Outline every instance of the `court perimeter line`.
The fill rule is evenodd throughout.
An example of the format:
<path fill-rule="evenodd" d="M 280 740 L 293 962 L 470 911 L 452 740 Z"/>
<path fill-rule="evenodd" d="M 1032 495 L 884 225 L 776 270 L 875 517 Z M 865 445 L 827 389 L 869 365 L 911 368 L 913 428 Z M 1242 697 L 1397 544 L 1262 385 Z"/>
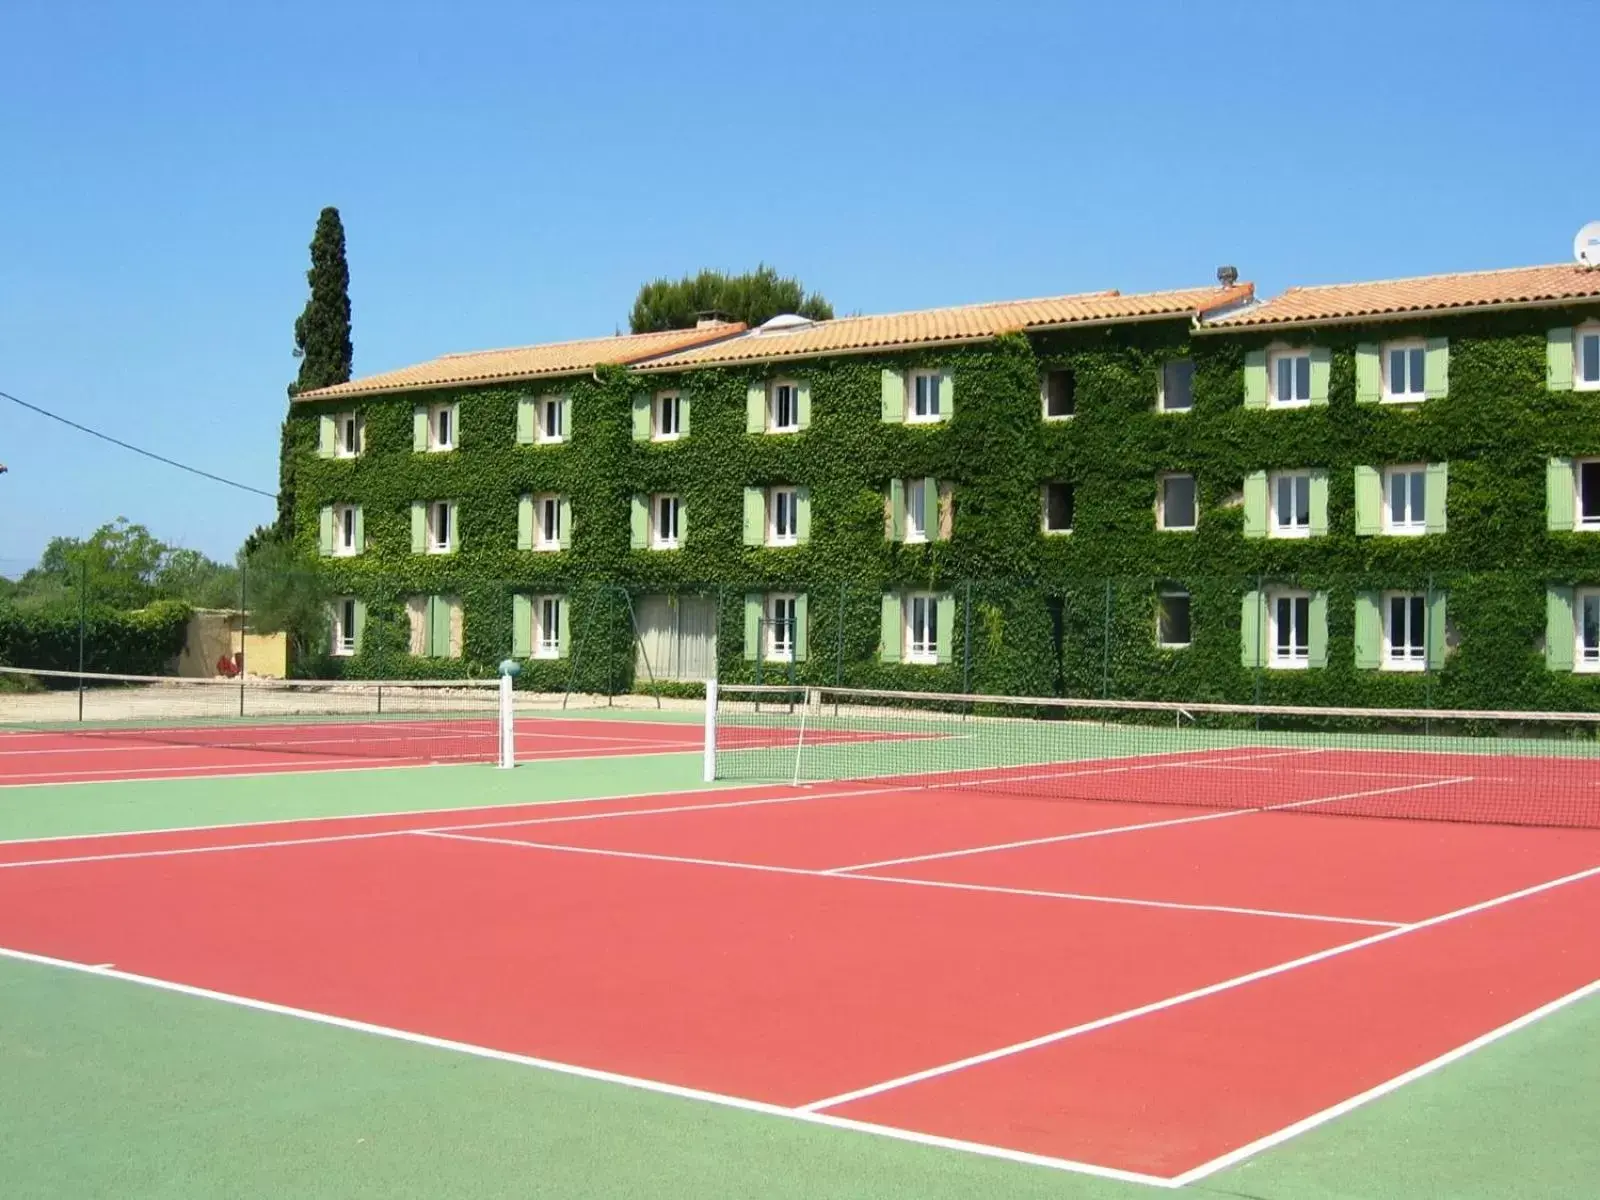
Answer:
<path fill-rule="evenodd" d="M 1173 1177 L 1172 1184 L 1181 1187 L 1198 1181 L 1294 1138 L 1457 1061 L 1578 1001 L 1600 992 L 1600 980 L 1596 980 L 1523 1015 L 1408 1071 L 1301 1120 Z"/>
<path fill-rule="evenodd" d="M 1029 1039 L 820 1100 L 801 1106 L 804 1111 L 819 1111 L 1030 1051 L 1236 988 L 1500 906 L 1553 889 L 1600 875 L 1599 865 L 1425 919 L 1400 926 L 1183 993 Z"/>
<path fill-rule="evenodd" d="M 596 856 L 709 867 L 818 878 L 852 880 L 984 893 L 1002 894 L 1137 907 L 1264 917 L 1325 923 L 1370 926 L 1392 929 L 1402 927 L 1398 922 L 1232 906 L 1197 904 L 1140 898 L 1016 888 L 951 881 L 862 874 L 840 874 L 826 870 L 611 849 L 478 836 L 469 834 L 431 830 L 416 830 L 416 835 L 457 841 Z"/>
<path fill-rule="evenodd" d="M 46 755 L 126 754 L 221 750 L 261 753 L 312 753 L 311 747 L 348 745 L 351 737 L 332 737 L 285 739 L 273 744 L 262 742 L 240 746 L 238 739 L 251 731 L 216 727 L 203 727 L 206 732 L 214 730 L 234 736 L 216 741 L 176 741 L 135 734 L 105 735 L 117 738 L 121 744 L 23 749 L 7 749 L 0 740 L 0 757 L 36 757 Z M 607 742 L 617 745 L 595 748 L 595 755 L 621 747 L 647 747 L 653 750 L 667 749 L 699 750 L 703 748 L 693 740 L 670 740 L 575 734 L 517 729 L 514 736 L 520 748 L 524 737 L 555 741 Z M 407 742 L 428 739 L 459 739 L 461 731 L 442 726 L 421 730 L 411 728 L 402 730 L 398 723 L 337 727 L 354 732 L 371 729 L 390 731 L 396 736 L 365 738 L 369 742 Z M 304 725 L 263 726 L 263 732 L 311 727 Z M 62 736 L 89 738 L 97 734 L 71 733 Z M 386 756 L 393 761 L 407 760 L 407 756 L 400 754 Z M 538 761 L 555 755 L 540 753 Z"/>
<path fill-rule="evenodd" d="M 634 1076 L 491 1048 L 177 982 L 0 946 L 0 957 L 132 984 L 426 1047 L 553 1072 L 558 1074 L 820 1126 L 868 1134 L 910 1143 L 1124 1182 L 1168 1189 L 1178 1186 L 1170 1179 L 1114 1168 L 861 1121 Z"/>

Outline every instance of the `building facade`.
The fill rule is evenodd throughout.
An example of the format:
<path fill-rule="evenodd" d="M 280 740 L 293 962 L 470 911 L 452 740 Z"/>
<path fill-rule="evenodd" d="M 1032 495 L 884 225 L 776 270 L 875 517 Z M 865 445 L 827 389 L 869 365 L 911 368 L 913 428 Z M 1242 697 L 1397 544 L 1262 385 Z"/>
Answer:
<path fill-rule="evenodd" d="M 1248 283 L 1130 296 L 1112 292 L 811 323 L 798 318 L 461 355 L 300 395 L 294 404 L 297 528 L 335 595 L 325 671 L 364 675 L 484 673 L 508 653 L 526 660 L 529 686 L 619 691 L 653 678 L 772 678 L 926 690 L 1407 706 L 1591 709 L 1600 706 L 1600 270 L 1555 266 L 1293 290 L 1261 302 Z"/>

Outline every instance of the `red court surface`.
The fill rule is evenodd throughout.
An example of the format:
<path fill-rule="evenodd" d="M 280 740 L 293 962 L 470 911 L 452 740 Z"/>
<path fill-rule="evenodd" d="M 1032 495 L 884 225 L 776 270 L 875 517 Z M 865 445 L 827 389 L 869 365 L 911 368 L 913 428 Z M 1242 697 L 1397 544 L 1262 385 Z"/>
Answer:
<path fill-rule="evenodd" d="M 762 1111 L 1163 1186 L 1190 1181 L 1539 1010 L 1596 989 L 1600 965 L 1600 832 L 1026 797 L 994 791 L 862 783 L 739 789 L 601 801 L 0 844 L 0 945 L 8 952 L 246 1003 L 538 1064 Z"/>

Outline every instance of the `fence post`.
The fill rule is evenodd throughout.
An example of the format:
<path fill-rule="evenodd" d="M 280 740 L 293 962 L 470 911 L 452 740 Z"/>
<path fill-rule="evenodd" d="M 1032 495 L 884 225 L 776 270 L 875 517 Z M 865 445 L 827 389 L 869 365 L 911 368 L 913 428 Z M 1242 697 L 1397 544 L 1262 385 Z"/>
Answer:
<path fill-rule="evenodd" d="M 836 636 L 836 670 L 835 685 L 837 689 L 843 686 L 842 673 L 843 669 L 845 644 L 846 604 L 848 585 L 847 581 L 841 581 L 840 587 Z"/>
<path fill-rule="evenodd" d="M 971 695 L 972 639 L 972 582 L 969 578 L 965 583 L 963 642 L 963 676 L 962 693 Z"/>
<path fill-rule="evenodd" d="M 78 652 L 77 656 L 78 684 L 78 719 L 81 723 L 84 719 L 84 692 L 85 646 L 87 606 L 87 561 L 83 559 L 80 563 L 80 578 L 79 582 L 80 604 L 78 631 Z"/>
<path fill-rule="evenodd" d="M 1268 653 L 1267 646 L 1267 600 L 1264 589 L 1264 576 L 1258 574 L 1255 578 L 1255 592 L 1257 597 L 1256 644 L 1254 658 L 1253 703 L 1259 705 L 1262 701 L 1262 694 L 1264 679 L 1264 664 Z M 1260 729 L 1260 713 L 1253 718 L 1256 729 Z"/>
<path fill-rule="evenodd" d="M 1114 590 L 1114 582 L 1108 578 L 1105 582 L 1103 624 L 1103 664 L 1102 699 L 1108 699 L 1110 690 L 1110 662 L 1112 631 L 1112 609 Z"/>
<path fill-rule="evenodd" d="M 249 623 L 248 618 L 247 567 L 241 560 L 240 569 L 240 648 L 237 664 L 239 672 L 239 714 L 242 718 L 245 714 L 246 695 L 245 684 L 246 653 L 245 646 Z"/>

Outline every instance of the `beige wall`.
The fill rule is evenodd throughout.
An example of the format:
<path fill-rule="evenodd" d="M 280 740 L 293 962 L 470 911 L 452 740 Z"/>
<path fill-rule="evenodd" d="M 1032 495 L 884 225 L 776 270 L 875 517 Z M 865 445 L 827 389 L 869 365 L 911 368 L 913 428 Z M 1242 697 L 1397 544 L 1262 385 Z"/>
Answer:
<path fill-rule="evenodd" d="M 218 675 L 217 662 L 224 657 L 231 657 L 244 650 L 246 671 L 251 676 L 281 678 L 287 675 L 287 637 L 282 633 L 258 635 L 243 633 L 243 616 L 235 611 L 197 610 L 192 616 L 187 629 L 185 645 L 175 664 L 175 674 L 184 677 L 214 677 Z"/>

